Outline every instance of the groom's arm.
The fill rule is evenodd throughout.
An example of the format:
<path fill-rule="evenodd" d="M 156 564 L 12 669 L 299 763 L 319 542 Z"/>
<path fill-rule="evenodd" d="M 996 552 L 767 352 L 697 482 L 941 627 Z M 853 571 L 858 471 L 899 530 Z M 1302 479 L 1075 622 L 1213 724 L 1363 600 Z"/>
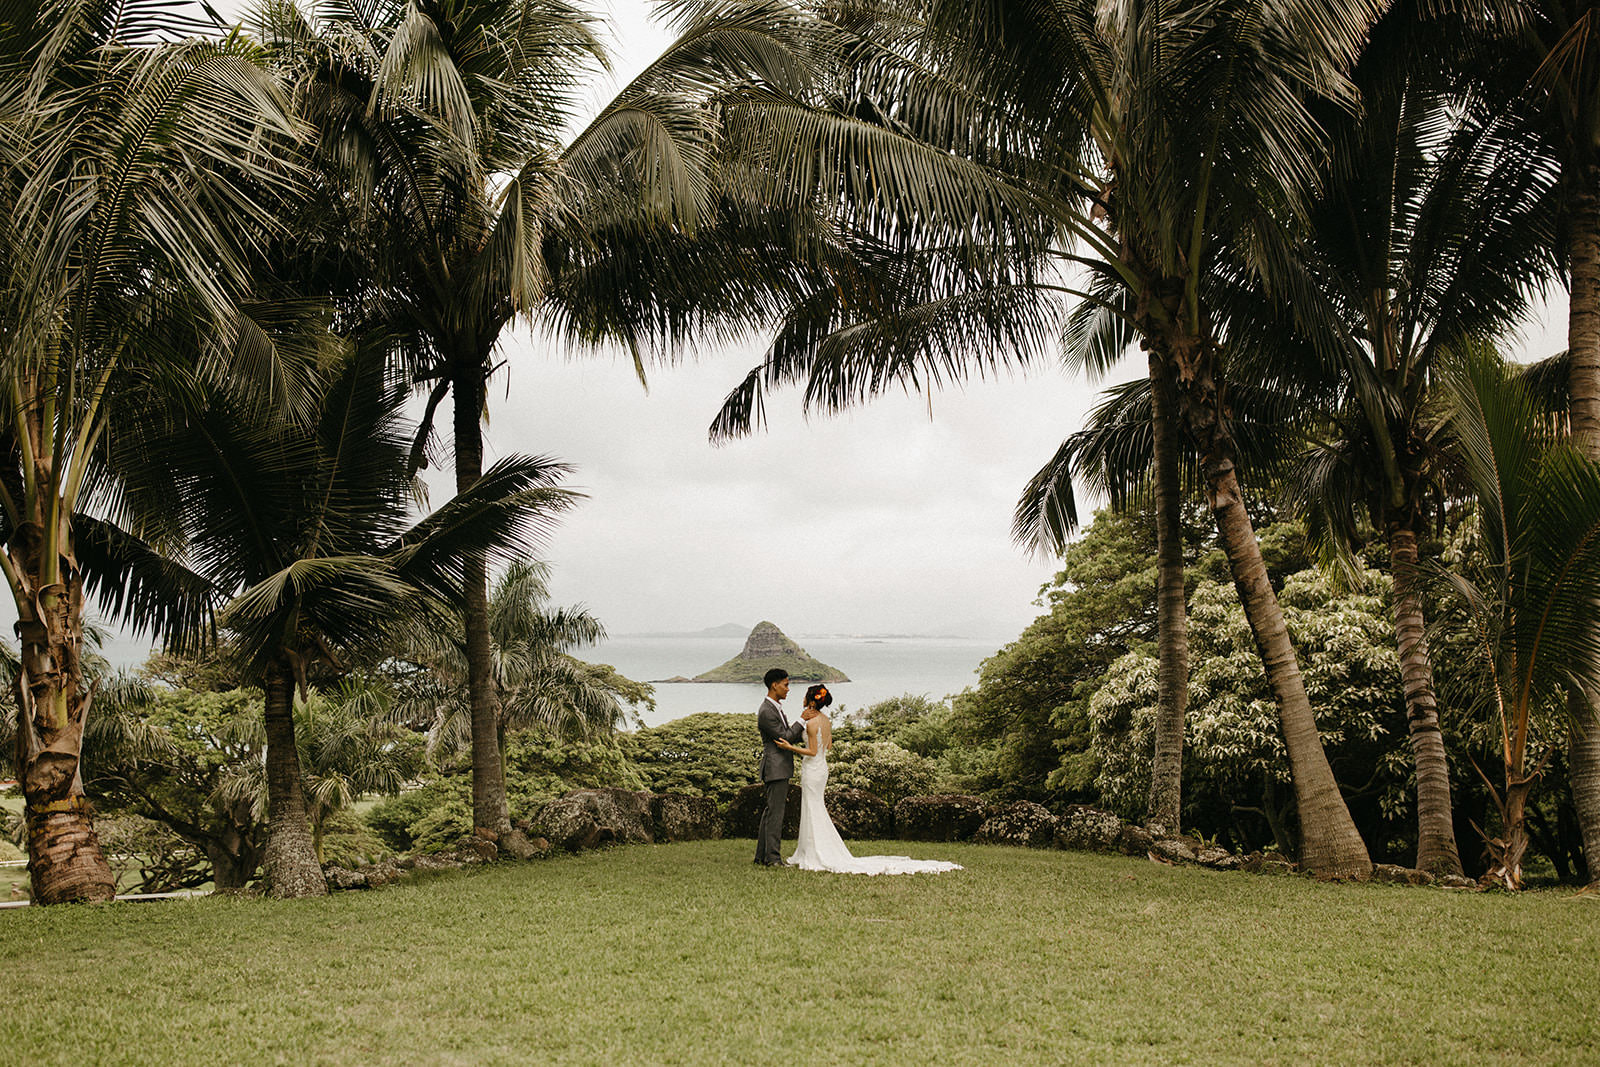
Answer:
<path fill-rule="evenodd" d="M 790 723 L 789 735 L 785 738 L 794 744 L 801 744 L 805 741 L 807 727 L 804 721 Z"/>

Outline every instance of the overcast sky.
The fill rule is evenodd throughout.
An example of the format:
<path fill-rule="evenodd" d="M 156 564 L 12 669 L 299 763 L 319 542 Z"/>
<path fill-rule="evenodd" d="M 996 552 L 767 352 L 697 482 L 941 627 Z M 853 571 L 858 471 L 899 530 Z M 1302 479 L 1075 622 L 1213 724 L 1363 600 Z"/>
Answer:
<path fill-rule="evenodd" d="M 567 353 L 521 335 L 504 338 L 506 367 L 492 389 L 487 437 L 490 458 L 514 452 L 549 453 L 577 466 L 570 483 L 590 495 L 567 519 L 548 547 L 558 601 L 586 603 L 614 634 L 772 621 L 793 634 L 895 632 L 1010 639 L 1037 614 L 1034 598 L 1055 567 L 1016 548 L 1009 536 L 1012 508 L 1025 482 L 1092 405 L 1097 388 L 1052 369 L 923 397 L 886 396 L 843 417 L 803 420 L 795 392 L 777 394 L 769 404 L 770 428 L 758 436 L 714 449 L 705 430 L 723 397 L 761 356 L 760 338 L 737 350 L 684 352 L 681 365 L 654 370 L 647 395 L 625 358 Z M 592 107 L 657 54 L 669 39 L 639 0 L 610 0 L 617 75 L 597 82 Z M 1560 347 L 1562 332 L 1535 324 L 1526 352 L 1538 358 Z M 1564 320 L 1564 305 L 1550 309 L 1555 323 Z M 1136 360 L 1124 375 L 1143 373 Z"/>

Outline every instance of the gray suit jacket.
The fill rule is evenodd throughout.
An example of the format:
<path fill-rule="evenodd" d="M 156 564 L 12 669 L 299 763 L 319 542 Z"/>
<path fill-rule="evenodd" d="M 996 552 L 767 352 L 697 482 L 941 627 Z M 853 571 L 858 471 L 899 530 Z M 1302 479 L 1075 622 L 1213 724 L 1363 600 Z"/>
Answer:
<path fill-rule="evenodd" d="M 794 744 L 801 744 L 805 736 L 805 726 L 803 721 L 793 721 L 785 731 L 784 721 L 776 704 L 768 698 L 764 698 L 758 713 L 758 728 L 763 740 L 763 749 L 760 768 L 762 782 L 792 779 L 794 770 L 794 754 L 778 747 L 775 742 L 781 739 Z"/>

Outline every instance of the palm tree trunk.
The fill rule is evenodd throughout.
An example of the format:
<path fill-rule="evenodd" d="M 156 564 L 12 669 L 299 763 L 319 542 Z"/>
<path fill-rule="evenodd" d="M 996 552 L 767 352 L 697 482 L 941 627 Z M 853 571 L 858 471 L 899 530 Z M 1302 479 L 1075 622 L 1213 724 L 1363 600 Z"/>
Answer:
<path fill-rule="evenodd" d="M 1501 812 L 1503 824 L 1501 838 L 1489 840 L 1489 847 L 1493 856 L 1492 867 L 1480 878 L 1480 883 L 1518 891 L 1522 886 L 1522 862 L 1529 845 L 1526 821 L 1526 804 L 1537 777 L 1522 778 L 1513 775 L 1508 767 L 1506 793 Z"/>
<path fill-rule="evenodd" d="M 1203 338 L 1182 336 L 1169 339 L 1184 423 L 1197 447 L 1218 534 L 1278 708 L 1280 728 L 1289 756 L 1299 816 L 1301 866 L 1323 878 L 1368 878 L 1373 870 L 1369 854 L 1353 822 L 1326 757 L 1282 610 L 1271 585 L 1252 523 L 1245 508 L 1234 462 L 1235 450 L 1215 378 L 1213 345 Z"/>
<path fill-rule="evenodd" d="M 36 904 L 107 901 L 114 897 L 115 879 L 94 831 L 91 805 L 84 793 L 80 763 L 83 733 L 94 695 L 84 682 L 81 662 L 83 591 L 81 575 L 62 557 L 59 580 L 47 584 L 39 579 L 48 540 L 38 523 L 23 523 L 13 535 L 8 554 L 24 587 L 17 598 L 20 665 L 16 678 L 17 724 L 15 759 L 25 800 L 26 844 L 33 897 Z"/>
<path fill-rule="evenodd" d="M 1436 875 L 1463 874 L 1455 837 L 1447 755 L 1441 730 L 1430 654 L 1425 635 L 1425 620 L 1417 578 L 1418 544 L 1413 511 L 1406 521 L 1393 523 L 1388 533 L 1393 584 L 1393 617 L 1416 774 L 1418 833 L 1416 867 Z"/>
<path fill-rule="evenodd" d="M 463 610 L 471 717 L 474 828 L 492 831 L 497 837 L 511 831 L 498 734 L 500 712 L 493 676 L 489 617 L 487 565 L 481 554 L 469 557 L 464 568 L 465 581 Z M 452 362 L 452 390 L 454 397 L 454 434 L 457 492 L 466 491 L 482 476 L 482 444 L 483 360 L 467 357 Z"/>
<path fill-rule="evenodd" d="M 1589 457 L 1600 461 L 1600 199 L 1595 193 L 1600 173 L 1583 173 L 1569 204 L 1568 262 L 1571 276 L 1568 345 L 1570 361 L 1570 416 L 1573 438 Z M 1569 701 L 1573 724 L 1569 754 L 1570 781 L 1591 883 L 1600 883 L 1600 713 L 1593 701 L 1576 694 Z"/>
<path fill-rule="evenodd" d="M 272 897 L 293 898 L 326 895 L 326 880 L 317 861 L 309 829 L 307 808 L 296 744 L 293 716 L 294 676 L 287 662 L 271 666 L 264 685 L 265 697 L 266 766 L 268 790 L 268 830 L 264 866 Z"/>
<path fill-rule="evenodd" d="M 1147 822 L 1169 834 L 1179 833 L 1181 818 L 1181 783 L 1188 675 L 1188 648 L 1182 538 L 1178 416 L 1174 385 L 1167 363 L 1152 352 L 1148 361 L 1151 386 L 1157 560 L 1158 701 Z"/>

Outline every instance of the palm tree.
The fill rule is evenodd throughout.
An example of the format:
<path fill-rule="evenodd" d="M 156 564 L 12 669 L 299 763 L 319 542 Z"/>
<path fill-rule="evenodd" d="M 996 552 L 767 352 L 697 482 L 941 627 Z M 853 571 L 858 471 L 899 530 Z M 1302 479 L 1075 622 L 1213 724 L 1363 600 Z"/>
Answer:
<path fill-rule="evenodd" d="M 226 602 L 219 616 L 245 665 L 246 676 L 263 687 L 269 824 L 264 864 L 272 893 L 285 897 L 326 892 L 308 825 L 310 816 L 293 715 L 295 693 L 304 694 L 317 671 L 343 673 L 349 660 L 382 644 L 403 622 L 444 616 L 443 604 L 458 603 L 472 572 L 469 557 L 524 553 L 574 497 L 554 486 L 566 468 L 547 459 L 514 457 L 501 462 L 436 512 L 408 527 L 414 485 L 408 468 L 409 436 L 399 416 L 408 385 L 386 372 L 382 352 L 356 352 L 336 358 L 308 374 L 308 395 L 314 402 L 310 422 L 260 412 L 251 400 L 217 390 L 199 391 L 194 406 L 151 439 L 149 458 L 177 488 L 193 566 Z"/>
<path fill-rule="evenodd" d="M 324 860 L 324 829 L 328 818 L 367 794 L 395 794 L 422 769 L 421 751 L 414 734 L 398 719 L 391 695 L 382 689 L 346 678 L 330 693 L 302 702 L 294 724 L 314 853 L 319 866 Z M 233 784 L 239 795 L 251 794 L 266 802 L 268 792 L 266 778 L 259 773 Z"/>
<path fill-rule="evenodd" d="M 1436 363 L 1460 346 L 1493 339 L 1515 327 L 1527 313 L 1529 295 L 1549 272 L 1553 184 L 1549 169 L 1504 166 L 1504 124 L 1471 121 L 1463 114 L 1428 26 L 1409 11 L 1395 11 L 1379 29 L 1354 75 L 1363 93 L 1360 113 L 1334 125 L 1335 150 L 1301 250 L 1312 279 L 1296 312 L 1301 326 L 1266 323 L 1249 334 L 1262 340 L 1262 358 L 1303 377 L 1297 388 L 1306 397 L 1322 396 L 1328 432 L 1307 453 L 1297 493 L 1320 531 L 1337 552 L 1348 552 L 1369 535 L 1356 522 L 1363 515 L 1388 550 L 1394 620 L 1416 772 L 1418 824 L 1417 866 L 1437 873 L 1462 873 L 1454 835 L 1448 768 L 1427 641 L 1419 547 L 1446 499 L 1439 447 L 1441 415 L 1434 397 Z"/>
<path fill-rule="evenodd" d="M 537 560 L 513 563 L 497 580 L 489 604 L 495 682 L 499 714 L 496 733 L 502 755 L 508 731 L 534 728 L 553 736 L 572 734 L 585 736 L 609 734 L 630 718 L 630 706 L 654 707 L 649 686 L 627 680 L 608 667 L 583 662 L 571 654 L 573 650 L 605 639 L 604 627 L 580 605 L 553 609 L 549 605 L 549 567 Z M 413 721 L 430 721 L 430 745 L 435 757 L 470 746 L 470 707 L 463 628 L 458 622 L 447 628 L 412 634 L 399 658 L 421 666 L 421 678 L 411 684 L 400 708 Z"/>
<path fill-rule="evenodd" d="M 1600 459 L 1600 147 L 1593 133 L 1600 121 L 1600 61 L 1591 45 L 1600 29 L 1600 6 L 1590 0 L 1534 0 L 1505 9 L 1491 7 L 1500 17 L 1492 24 L 1505 32 L 1489 34 L 1488 50 L 1501 60 L 1489 68 L 1493 89 L 1519 91 L 1517 112 L 1528 117 L 1531 136 L 1518 137 L 1516 151 L 1542 157 L 1559 166 L 1562 226 L 1556 250 L 1566 269 L 1569 293 L 1568 346 L 1570 361 L 1571 430 L 1578 444 L 1592 459 Z M 1600 880 L 1600 711 L 1574 690 L 1571 711 L 1574 726 L 1568 750 L 1571 784 L 1592 880 Z M 1504 100 L 1502 93 L 1491 93 L 1491 107 Z"/>
<path fill-rule="evenodd" d="M 1208 501 L 1272 686 L 1295 779 L 1305 866 L 1329 876 L 1365 877 L 1371 864 L 1327 764 L 1283 618 L 1269 583 L 1238 480 L 1238 449 L 1229 416 L 1229 342 L 1235 295 L 1262 290 L 1280 298 L 1296 220 L 1302 221 L 1327 147 L 1313 108 L 1355 103 L 1346 75 L 1382 3 L 1093 3 L 1081 0 L 983 6 L 928 0 L 916 34 L 903 6 L 881 14 L 891 30 L 865 47 L 881 58 L 898 45 L 914 54 L 878 61 L 892 74 L 811 121 L 771 124 L 792 143 L 781 158 L 818 172 L 815 156 L 858 149 L 847 163 L 874 176 L 899 168 L 861 208 L 875 237 L 895 243 L 875 291 L 802 306 L 759 369 L 731 396 L 713 430 L 740 429 L 757 411 L 760 386 L 805 378 L 808 401 L 836 407 L 895 384 L 935 384 L 1040 348 L 1043 334 L 1058 320 L 1047 304 L 1070 287 L 1044 268 L 1068 261 L 1109 282 L 1120 296 L 1103 302 L 1129 322 L 1156 363 L 1157 396 L 1171 383 L 1175 412 L 1198 455 Z M 953 210 L 970 239 L 932 249 L 923 216 Z M 954 204 L 944 194 L 956 174 L 970 185 L 974 168 L 990 177 L 983 194 Z M 929 175 L 929 195 L 899 194 L 908 174 Z M 1042 235 L 1016 220 L 1021 212 L 1049 219 Z M 876 139 L 847 136 L 863 122 L 875 124 Z M 940 152 L 935 159 L 903 145 L 907 138 Z M 1061 252 L 1067 239 L 1083 246 L 1084 254 Z"/>
<path fill-rule="evenodd" d="M 631 347 L 643 375 L 643 349 L 771 310 L 768 293 L 788 285 L 792 256 L 764 254 L 808 239 L 802 213 L 769 219 L 749 188 L 717 168 L 716 110 L 703 105 L 728 81 L 727 71 L 756 67 L 770 80 L 790 77 L 780 21 L 741 16 L 686 30 L 682 38 L 576 135 L 564 140 L 580 75 L 604 62 L 592 18 L 559 0 L 412 0 L 406 3 L 324 5 L 313 22 L 290 3 L 263 5 L 255 27 L 292 79 L 319 135 L 323 171 L 357 209 L 370 281 L 344 303 L 349 330 L 382 337 L 412 380 L 430 390 L 412 461 L 426 464 L 436 408 L 450 396 L 457 490 L 474 485 L 484 464 L 481 422 L 500 337 L 517 316 L 585 344 L 617 338 Z M 466 574 L 465 644 L 471 706 L 475 825 L 500 836 L 511 833 L 499 752 L 487 567 L 475 561 Z"/>
<path fill-rule="evenodd" d="M 194 39 L 159 44 L 198 27 L 173 5 L 147 0 L 57 0 L 44 4 L 8 2 L 0 10 L 0 198 L 0 374 L 7 413 L 0 430 L 0 519 L 5 545 L 0 564 L 17 609 L 20 641 L 18 767 L 27 803 L 27 842 L 36 901 L 107 900 L 114 890 L 83 793 L 79 752 L 94 696 L 83 675 L 83 613 L 86 594 L 96 595 L 108 617 L 166 635 L 197 631 L 209 608 L 202 593 L 166 570 L 136 530 L 157 541 L 172 532 L 157 516 L 131 514 L 119 490 L 118 413 L 159 391 L 174 368 L 189 368 L 197 351 L 207 374 L 236 373 L 248 364 L 217 359 L 251 333 L 239 308 L 255 237 L 272 227 L 277 205 L 296 177 L 281 161 L 297 133 L 276 90 L 245 42 Z"/>
<path fill-rule="evenodd" d="M 1182 759 L 1187 701 L 1188 643 L 1181 505 L 1199 495 L 1201 480 L 1194 451 L 1184 446 L 1177 420 L 1168 409 L 1158 412 L 1153 396 L 1161 381 L 1148 377 L 1125 382 L 1105 390 L 1103 401 L 1090 412 L 1087 425 L 1071 435 L 1029 481 L 1015 508 L 1014 535 L 1019 542 L 1042 544 L 1060 552 L 1078 521 L 1075 481 L 1107 500 L 1114 511 L 1149 506 L 1156 512 L 1158 693 L 1147 822 L 1173 833 L 1181 826 Z M 1245 468 L 1259 481 L 1278 486 L 1304 439 L 1288 425 L 1305 411 L 1299 399 L 1268 390 L 1236 386 L 1232 389 L 1234 433 Z M 1081 346 L 1086 338 L 1105 352 L 1121 344 L 1122 322 L 1102 306 L 1085 303 L 1075 310 L 1068 343 Z M 1069 361 L 1098 367 L 1110 362 L 1101 355 L 1090 361 L 1069 356 Z M 1164 431 L 1169 439 L 1158 446 L 1156 435 Z"/>
<path fill-rule="evenodd" d="M 1558 423 L 1541 411 L 1524 386 L 1495 359 L 1480 356 L 1448 371 L 1452 452 L 1475 491 L 1476 546 L 1484 562 L 1475 572 L 1446 575 L 1473 624 L 1486 681 L 1486 699 L 1498 728 L 1502 771 L 1500 787 L 1487 780 L 1501 816 L 1501 834 L 1487 840 L 1494 861 L 1484 880 L 1512 889 L 1520 888 L 1527 841 L 1525 804 L 1555 746 L 1536 742 L 1541 725 L 1564 717 L 1574 691 L 1591 701 L 1600 685 L 1600 640 L 1592 623 L 1593 606 L 1600 597 L 1600 465 L 1564 436 Z"/>

